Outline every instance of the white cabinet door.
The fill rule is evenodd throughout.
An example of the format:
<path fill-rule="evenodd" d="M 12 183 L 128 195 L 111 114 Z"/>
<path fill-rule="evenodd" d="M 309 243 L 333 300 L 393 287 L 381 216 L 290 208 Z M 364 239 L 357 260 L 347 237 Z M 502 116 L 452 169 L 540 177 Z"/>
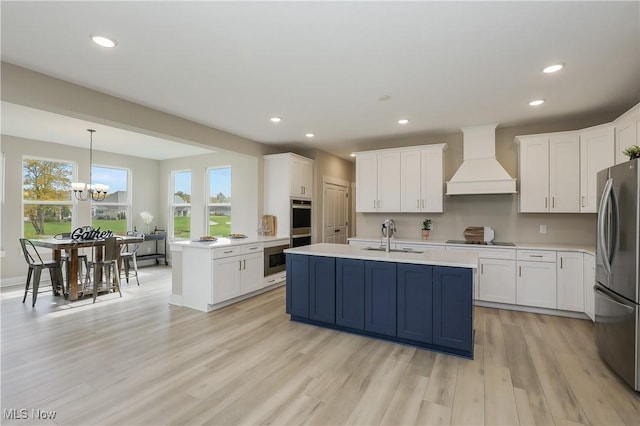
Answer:
<path fill-rule="evenodd" d="M 518 273 L 517 280 L 516 296 L 517 304 L 538 307 L 556 309 L 557 305 L 556 282 L 556 263 L 546 262 L 522 261 L 518 261 L 517 264 Z"/>
<path fill-rule="evenodd" d="M 378 207 L 377 187 L 378 177 L 377 154 L 358 154 L 356 157 L 356 212 L 376 212 Z"/>
<path fill-rule="evenodd" d="M 640 144 L 640 104 L 638 104 L 614 122 L 615 128 L 615 139 L 616 165 L 629 160 L 628 156 L 624 155 L 623 151 L 630 146 Z"/>
<path fill-rule="evenodd" d="M 598 201 L 597 186 L 597 172 L 614 165 L 615 159 L 614 128 L 611 124 L 607 126 L 584 131 L 580 133 L 580 189 L 581 193 L 580 202 L 580 212 L 585 213 L 596 213 Z"/>
<path fill-rule="evenodd" d="M 442 149 L 426 149 L 422 151 L 421 185 L 422 190 L 421 205 L 422 212 L 443 212 L 444 173 L 443 162 L 444 154 Z"/>
<path fill-rule="evenodd" d="M 580 151 L 579 136 L 572 134 L 570 135 L 552 135 L 549 140 L 549 187 L 550 205 L 549 211 L 559 213 L 576 212 L 580 212 Z"/>
<path fill-rule="evenodd" d="M 291 155 L 290 162 L 291 175 L 290 180 L 290 196 L 298 198 L 305 198 L 312 199 L 312 191 L 313 163 L 309 160 Z"/>
<path fill-rule="evenodd" d="M 584 311 L 594 322 L 595 318 L 595 299 L 594 295 L 595 277 L 595 256 L 588 254 L 584 254 L 583 274 L 584 284 Z"/>
<path fill-rule="evenodd" d="M 264 263 L 264 257 L 263 253 L 256 253 L 251 255 L 247 255 L 242 258 L 241 285 L 241 294 L 248 293 L 259 289 L 263 286 Z"/>
<path fill-rule="evenodd" d="M 424 202 L 422 195 L 421 180 L 422 168 L 421 150 L 401 151 L 401 181 L 400 185 L 401 197 L 401 208 L 402 212 L 418 212 L 422 211 L 422 205 Z"/>
<path fill-rule="evenodd" d="M 232 257 L 214 260 L 213 266 L 212 297 L 211 304 L 215 304 L 235 297 L 241 295 L 240 280 L 240 276 L 242 264 L 240 256 Z"/>
<path fill-rule="evenodd" d="M 575 252 L 557 252 L 557 308 L 571 311 L 584 312 L 584 291 L 583 268 L 583 254 Z"/>
<path fill-rule="evenodd" d="M 533 137 L 520 140 L 519 153 L 520 175 L 520 212 L 545 212 L 549 211 L 549 202 L 548 198 L 549 190 L 549 148 L 548 137 Z"/>
<path fill-rule="evenodd" d="M 513 260 L 491 259 L 479 259 L 479 291 L 478 300 L 514 304 L 516 303 L 516 281 L 515 277 L 516 267 L 516 262 Z"/>
<path fill-rule="evenodd" d="M 377 174 L 378 212 L 399 212 L 401 209 L 400 197 L 401 163 L 400 152 L 384 152 L 377 155 L 377 166 L 378 172 Z"/>

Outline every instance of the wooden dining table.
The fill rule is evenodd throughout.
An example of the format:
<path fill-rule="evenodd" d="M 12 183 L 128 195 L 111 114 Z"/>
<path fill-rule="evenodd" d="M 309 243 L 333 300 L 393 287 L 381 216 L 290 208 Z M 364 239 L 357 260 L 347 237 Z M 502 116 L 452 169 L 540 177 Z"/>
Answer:
<path fill-rule="evenodd" d="M 67 251 L 69 256 L 67 274 L 67 292 L 69 300 L 77 300 L 79 296 L 78 281 L 78 273 L 79 267 L 78 254 L 78 250 L 82 248 L 95 248 L 95 260 L 102 260 L 105 241 L 104 239 L 85 240 L 68 238 L 49 238 L 39 240 L 35 239 L 31 241 L 35 246 L 52 249 L 54 259 L 60 261 L 62 257 L 62 250 Z M 125 244 L 140 243 L 144 241 L 144 238 L 140 236 L 117 236 L 119 245 Z M 118 257 L 118 265 L 121 261 Z"/>

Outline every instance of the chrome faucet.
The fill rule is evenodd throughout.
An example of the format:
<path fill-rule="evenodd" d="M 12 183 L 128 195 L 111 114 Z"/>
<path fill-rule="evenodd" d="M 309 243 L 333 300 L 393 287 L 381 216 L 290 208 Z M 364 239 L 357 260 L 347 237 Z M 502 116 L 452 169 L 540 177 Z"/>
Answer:
<path fill-rule="evenodd" d="M 391 219 L 387 219 L 383 222 L 382 227 L 382 232 L 384 237 L 385 235 L 386 239 L 386 248 L 385 250 L 387 254 L 391 251 L 390 244 L 390 239 L 392 235 L 396 232 L 396 227 L 395 222 Z"/>

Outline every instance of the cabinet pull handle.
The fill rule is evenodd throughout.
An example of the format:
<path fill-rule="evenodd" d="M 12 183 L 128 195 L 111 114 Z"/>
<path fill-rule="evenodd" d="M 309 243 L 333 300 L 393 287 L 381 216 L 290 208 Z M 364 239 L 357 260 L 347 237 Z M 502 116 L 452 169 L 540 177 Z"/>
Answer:
<path fill-rule="evenodd" d="M 259 247 L 252 247 L 250 248 L 248 249 L 250 250 L 255 250 Z"/>
<path fill-rule="evenodd" d="M 373 207 L 375 210 L 376 206 L 376 200 L 373 200 Z"/>
<path fill-rule="evenodd" d="M 530 257 L 542 258 L 544 256 L 542 255 L 532 255 L 534 254 L 530 255 Z"/>
<path fill-rule="evenodd" d="M 268 283 L 272 283 L 275 282 L 275 279 L 270 279 L 272 280 L 268 280 Z"/>
<path fill-rule="evenodd" d="M 520 265 L 519 267 L 519 277 L 521 277 L 522 276 L 521 271 L 522 271 L 522 267 Z"/>
<path fill-rule="evenodd" d="M 234 251 L 231 250 L 229 251 L 225 251 L 222 253 L 229 254 L 227 253 L 231 253 Z"/>
<path fill-rule="evenodd" d="M 481 274 L 485 273 L 483 271 L 483 266 L 485 265 L 481 264 L 480 267 L 481 265 Z"/>
<path fill-rule="evenodd" d="M 241 261 L 243 262 L 243 269 L 246 270 L 246 260 Z"/>
<path fill-rule="evenodd" d="M 237 270 L 241 270 L 242 268 L 242 261 L 241 260 L 237 261 L 239 262 L 239 269 Z"/>
<path fill-rule="evenodd" d="M 585 202 L 585 196 L 583 196 L 581 197 L 582 201 L 581 206 L 584 207 L 585 207 L 584 200 Z"/>
<path fill-rule="evenodd" d="M 425 206 L 425 203 L 423 198 L 422 200 L 422 208 L 426 207 Z"/>
<path fill-rule="evenodd" d="M 555 197 L 552 197 L 552 208 L 555 208 Z"/>
<path fill-rule="evenodd" d="M 562 270 L 563 266 L 563 257 L 561 257 L 560 260 L 561 261 L 560 263 L 560 267 Z"/>
<path fill-rule="evenodd" d="M 421 207 L 420 206 L 420 201 L 418 198 L 417 203 L 417 208 Z"/>

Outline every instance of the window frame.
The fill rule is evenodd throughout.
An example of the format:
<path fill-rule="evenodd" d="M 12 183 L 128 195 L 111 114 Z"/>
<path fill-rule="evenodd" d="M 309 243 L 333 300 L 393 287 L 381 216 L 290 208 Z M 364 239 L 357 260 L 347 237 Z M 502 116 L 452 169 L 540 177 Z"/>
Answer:
<path fill-rule="evenodd" d="M 190 175 L 191 188 L 193 184 L 193 173 L 191 169 L 177 169 L 171 171 L 169 183 L 169 192 L 168 196 L 169 214 L 168 229 L 169 233 L 168 237 L 174 240 L 186 240 L 189 238 L 177 237 L 175 235 L 175 222 L 174 209 L 177 207 L 189 207 L 191 212 L 192 207 L 192 203 L 175 203 L 174 201 L 176 190 L 175 178 L 177 174 L 188 172 Z M 191 233 L 191 215 L 189 215 L 190 224 L 189 229 L 189 233 Z M 188 195 L 191 196 L 191 190 Z"/>
<path fill-rule="evenodd" d="M 205 177 L 206 180 L 205 201 L 204 229 L 206 230 L 206 235 L 211 236 L 211 233 L 209 221 L 209 210 L 213 203 L 211 203 L 211 181 L 210 172 L 213 170 L 225 169 L 229 169 L 230 179 L 230 191 L 233 185 L 233 169 L 231 165 L 226 165 L 222 166 L 214 166 L 206 168 Z M 230 213 L 230 217 L 233 221 L 233 213 L 231 209 Z M 231 202 L 230 208 L 233 209 L 233 203 Z M 232 193 L 228 195 L 232 198 Z M 230 227 L 230 234 L 232 230 Z"/>
<path fill-rule="evenodd" d="M 78 219 L 78 200 L 74 197 L 70 188 L 68 189 L 69 195 L 69 199 L 64 201 L 62 200 L 55 201 L 33 200 L 25 200 L 24 193 L 25 182 L 24 177 L 24 165 L 25 161 L 30 160 L 67 164 L 71 166 L 71 182 L 77 181 L 78 166 L 76 161 L 52 157 L 44 157 L 25 154 L 21 158 L 20 168 L 21 174 L 21 213 L 22 217 L 20 233 L 21 238 L 25 238 L 24 225 L 24 219 L 25 205 L 66 205 L 70 206 L 71 217 L 70 226 L 70 232 L 77 227 Z M 38 238 L 30 238 L 33 239 L 40 239 Z"/>
<path fill-rule="evenodd" d="M 131 189 L 132 185 L 132 172 L 130 168 L 126 167 L 120 167 L 108 165 L 97 164 L 93 163 L 90 167 L 97 167 L 105 169 L 125 170 L 127 174 L 126 184 L 127 200 L 125 203 L 116 203 L 101 201 L 90 200 L 90 217 L 89 221 L 93 227 L 94 218 L 93 217 L 94 206 L 126 206 L 126 232 L 132 229 L 132 219 L 131 215 L 132 209 L 132 193 Z M 108 192 L 107 197 L 113 192 Z M 93 175 L 93 170 L 91 170 L 91 174 Z"/>

